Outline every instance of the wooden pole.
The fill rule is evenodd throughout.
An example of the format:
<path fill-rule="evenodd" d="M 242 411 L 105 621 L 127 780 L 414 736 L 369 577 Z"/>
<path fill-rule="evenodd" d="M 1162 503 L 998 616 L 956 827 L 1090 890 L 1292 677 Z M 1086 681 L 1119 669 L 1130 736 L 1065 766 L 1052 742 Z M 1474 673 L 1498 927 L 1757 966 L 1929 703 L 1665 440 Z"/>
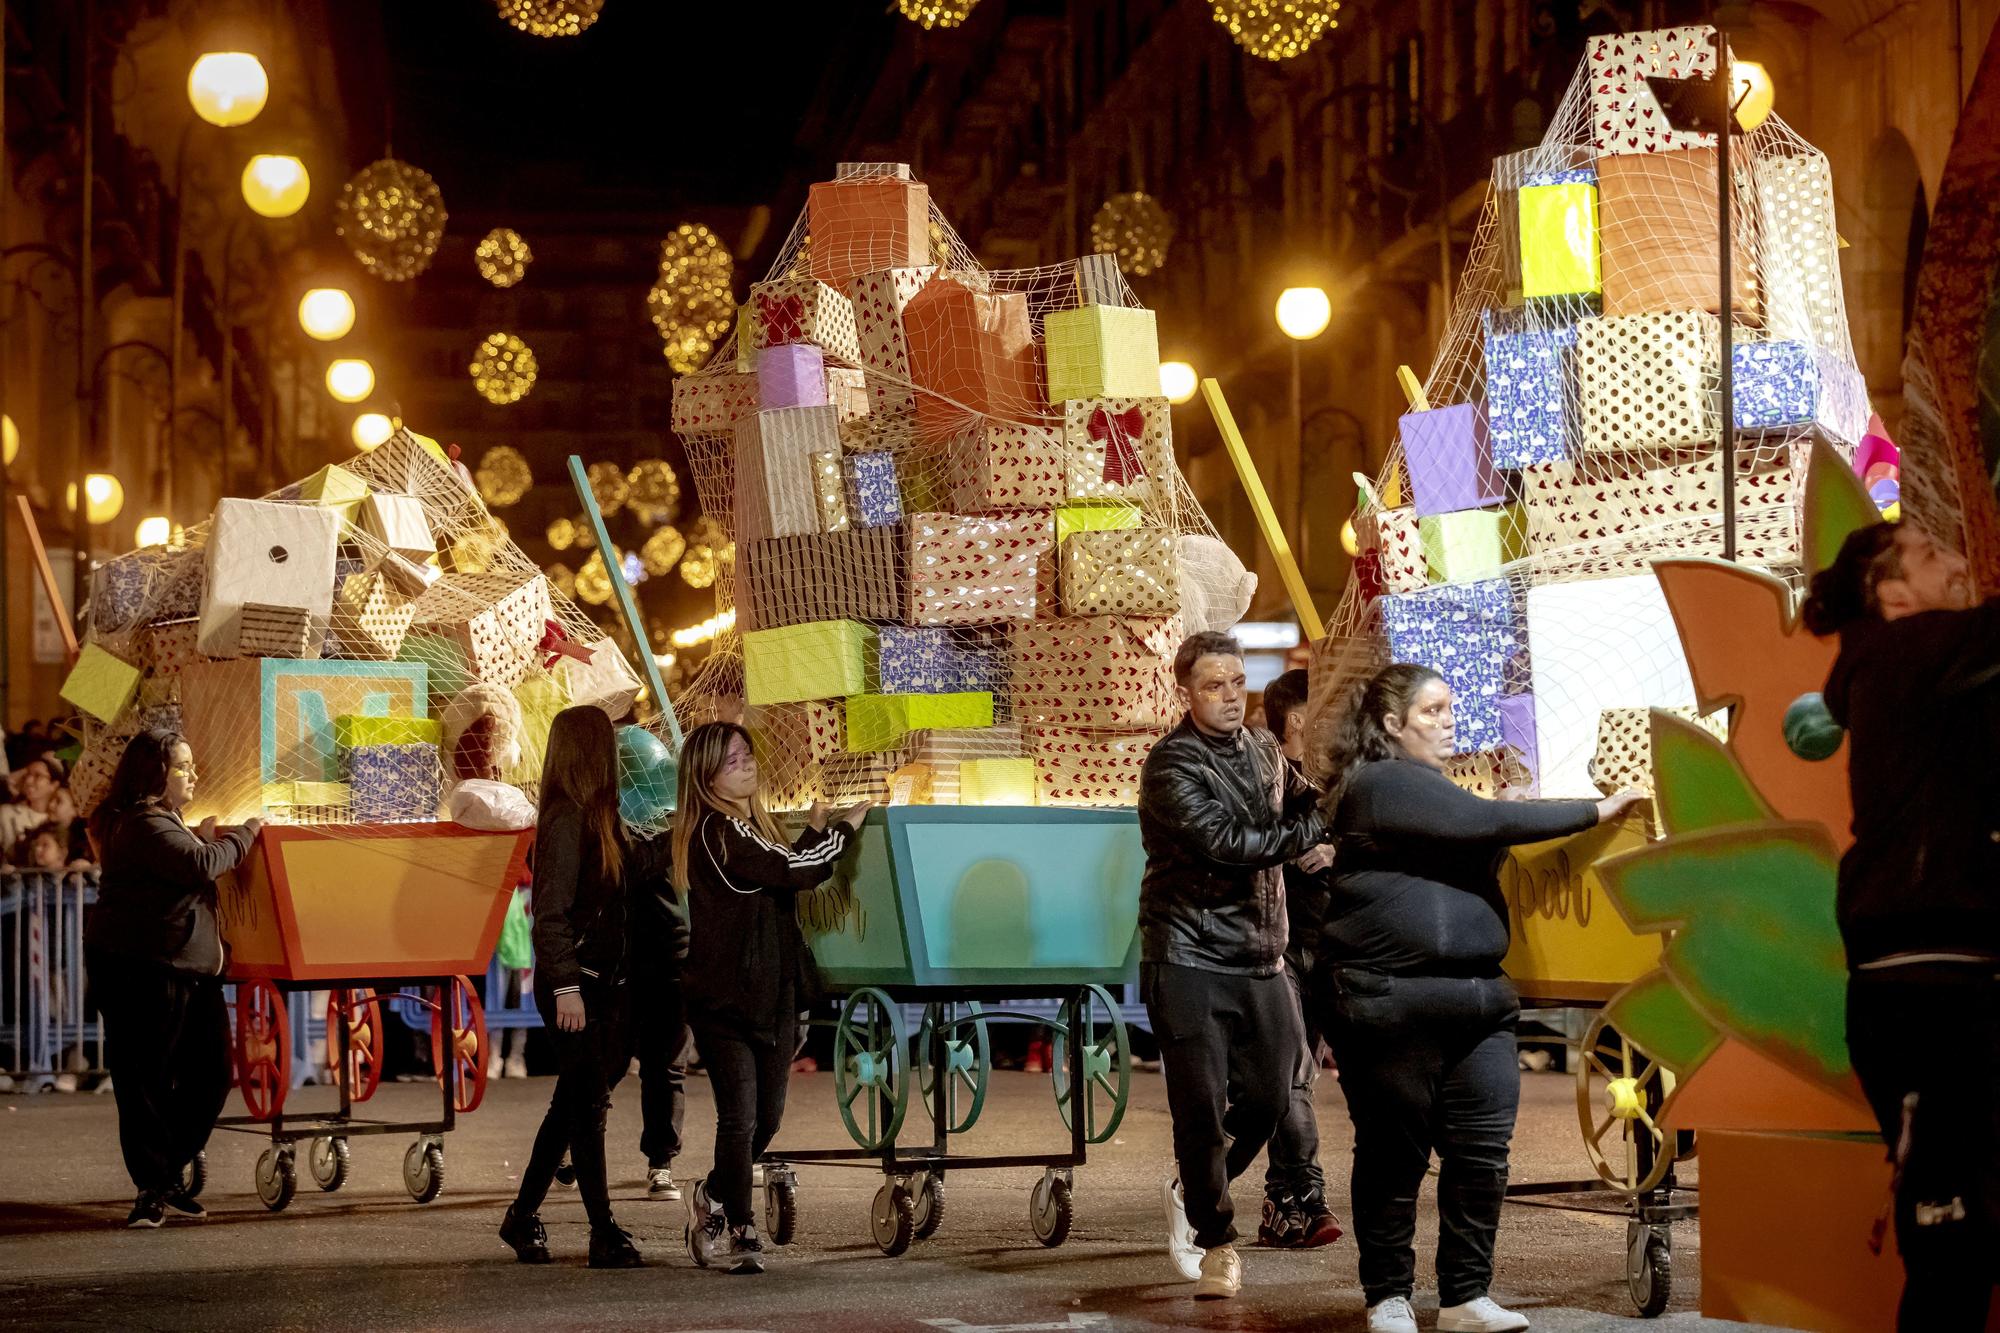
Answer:
<path fill-rule="evenodd" d="M 68 664 L 73 666 L 79 655 L 80 649 L 69 610 L 62 598 L 28 498 L 18 494 L 15 499 L 37 570 L 63 639 Z"/>

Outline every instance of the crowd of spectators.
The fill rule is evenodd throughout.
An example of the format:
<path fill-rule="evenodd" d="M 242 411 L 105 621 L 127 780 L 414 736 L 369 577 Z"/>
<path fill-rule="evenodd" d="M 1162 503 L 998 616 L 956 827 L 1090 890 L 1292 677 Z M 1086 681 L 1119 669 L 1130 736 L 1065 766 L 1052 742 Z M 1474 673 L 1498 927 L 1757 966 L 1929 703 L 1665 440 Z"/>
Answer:
<path fill-rule="evenodd" d="M 67 781 L 68 770 L 61 753 L 66 738 L 60 729 L 35 718 L 6 736 L 4 747 L 4 803 L 0 803 L 0 869 L 82 869 L 95 865 L 84 823 Z"/>

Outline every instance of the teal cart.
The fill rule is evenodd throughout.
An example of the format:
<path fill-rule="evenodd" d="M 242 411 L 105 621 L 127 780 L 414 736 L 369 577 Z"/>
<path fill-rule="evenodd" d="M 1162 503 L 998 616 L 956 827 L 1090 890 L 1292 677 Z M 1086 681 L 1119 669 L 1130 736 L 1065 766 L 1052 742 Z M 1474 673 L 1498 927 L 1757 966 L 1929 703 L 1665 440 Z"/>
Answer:
<path fill-rule="evenodd" d="M 1123 1118 L 1133 1062 L 1122 1012 L 1106 987 L 1131 981 L 1137 970 L 1137 909 L 1144 856 L 1134 810 L 906 806 L 872 810 L 835 879 L 799 901 L 800 922 L 830 992 L 844 994 L 834 1032 L 834 1081 L 839 1114 L 856 1147 L 767 1153 L 762 1164 L 766 1232 L 778 1245 L 790 1241 L 798 1210 L 795 1162 L 879 1167 L 886 1179 L 872 1207 L 871 1228 L 879 1248 L 892 1257 L 935 1232 L 944 1218 L 944 1177 L 951 1170 L 1042 1167 L 1028 1205 L 1033 1234 L 1046 1246 L 1062 1244 L 1073 1220 L 1073 1174 L 1090 1144 L 1107 1142 Z M 980 1116 L 991 1070 L 988 1022 L 1025 1019 L 1051 1029 L 1053 1092 L 1069 1137 L 1063 1151 L 1026 1155 L 950 1156 L 949 1137 L 969 1130 Z M 900 1138 L 913 1100 L 929 1122 L 924 1146 L 906 1146 Z M 913 1034 L 905 1007 L 921 1014 Z"/>

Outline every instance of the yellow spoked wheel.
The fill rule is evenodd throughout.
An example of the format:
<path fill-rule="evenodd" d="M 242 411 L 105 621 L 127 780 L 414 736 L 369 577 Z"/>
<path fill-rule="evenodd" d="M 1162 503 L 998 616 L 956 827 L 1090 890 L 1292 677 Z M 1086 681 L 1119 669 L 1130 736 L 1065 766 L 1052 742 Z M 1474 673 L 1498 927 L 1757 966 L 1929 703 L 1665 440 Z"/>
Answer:
<path fill-rule="evenodd" d="M 1586 1150 L 1601 1179 L 1614 1190 L 1634 1196 L 1656 1189 L 1676 1160 L 1675 1137 L 1659 1127 L 1655 1118 L 1673 1088 L 1674 1075 L 1599 1016 L 1594 1018 L 1580 1041 L 1576 1066 L 1578 1115 Z"/>

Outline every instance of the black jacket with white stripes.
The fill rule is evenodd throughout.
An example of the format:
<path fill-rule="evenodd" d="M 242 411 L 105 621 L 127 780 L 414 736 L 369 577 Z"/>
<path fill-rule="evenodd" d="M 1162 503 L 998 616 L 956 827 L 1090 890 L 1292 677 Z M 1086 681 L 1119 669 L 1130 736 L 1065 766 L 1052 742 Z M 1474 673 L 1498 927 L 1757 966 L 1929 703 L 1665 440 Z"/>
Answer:
<path fill-rule="evenodd" d="M 806 829 L 791 848 L 764 838 L 749 821 L 710 811 L 701 816 L 689 852 L 689 946 L 684 976 L 691 1023 L 718 1027 L 756 1041 L 775 1041 L 780 1014 L 807 1006 L 820 996 L 818 979 L 796 917 L 796 896 L 830 879 L 852 836 L 841 821 L 824 831 Z"/>

